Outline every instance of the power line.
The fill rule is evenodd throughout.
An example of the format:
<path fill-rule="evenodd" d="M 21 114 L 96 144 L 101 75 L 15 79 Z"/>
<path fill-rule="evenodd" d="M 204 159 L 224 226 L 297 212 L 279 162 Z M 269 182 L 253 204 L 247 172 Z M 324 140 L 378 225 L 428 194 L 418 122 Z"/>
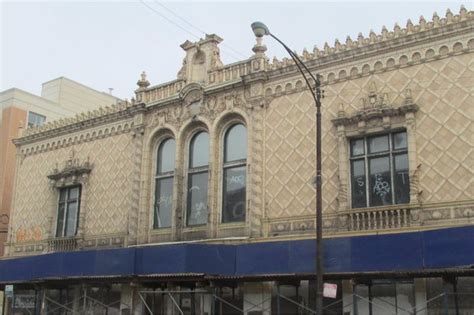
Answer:
<path fill-rule="evenodd" d="M 154 0 L 155 3 L 163 8 L 169 12 L 174 16 L 176 17 L 184 23 L 194 29 L 203 34 L 207 34 L 208 33 L 198 27 L 189 22 L 185 19 L 180 16 L 175 12 L 163 4 L 156 0 Z M 225 44 L 226 43 L 222 43 L 221 45 L 227 48 L 247 60 L 247 56 L 246 56 L 242 53 Z"/>
<path fill-rule="evenodd" d="M 174 21 L 151 6 L 143 0 L 140 0 L 141 3 L 156 14 L 163 18 L 167 21 L 198 40 L 201 38 L 193 32 L 179 24 Z M 170 9 L 162 4 L 156 1 L 154 2 L 169 11 L 173 15 L 178 18 L 187 25 L 191 27 L 201 33 L 205 34 L 207 33 L 188 22 Z M 229 46 L 222 43 L 221 45 L 228 48 L 229 50 L 233 51 L 237 54 L 243 56 L 244 59 L 247 59 L 247 57 L 237 51 L 233 49 Z M 227 50 L 227 55 L 238 61 L 242 60 L 233 53 L 228 52 Z"/>
<path fill-rule="evenodd" d="M 144 0 L 141 0 L 139 1 L 149 9 L 163 18 L 170 23 L 181 29 L 181 30 L 194 37 L 198 39 L 201 38 L 180 25 L 176 23 L 172 20 L 170 19 L 166 16 L 162 14 L 158 11 L 152 7 L 147 4 Z"/>

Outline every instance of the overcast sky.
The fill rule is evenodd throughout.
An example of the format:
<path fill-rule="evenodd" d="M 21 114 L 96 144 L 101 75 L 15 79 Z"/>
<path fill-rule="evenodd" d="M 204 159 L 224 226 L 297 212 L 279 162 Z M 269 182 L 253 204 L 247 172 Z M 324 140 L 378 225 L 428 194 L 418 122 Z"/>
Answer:
<path fill-rule="evenodd" d="M 225 40 L 221 45 L 221 57 L 225 65 L 251 56 L 255 39 L 250 28 L 251 21 L 264 21 L 272 32 L 294 50 L 301 52 L 305 46 L 310 52 L 315 44 L 321 48 L 327 40 L 332 47 L 336 38 L 344 42 L 348 34 L 354 39 L 360 31 L 367 36 L 371 28 L 378 34 L 384 24 L 391 31 L 396 21 L 404 28 L 409 17 L 416 25 L 421 14 L 429 21 L 435 11 L 443 18 L 448 7 L 457 15 L 462 4 L 472 11 L 472 1 L 423 1 L 419 2 L 409 1 L 386 2 L 336 1 L 325 2 L 315 1 L 298 2 L 290 1 L 263 1 L 259 2 L 227 1 L 204 2 L 198 1 L 170 1 L 148 0 L 110 1 L 33 1 L 25 2 L 0 0 L 1 4 L 0 73 L 0 91 L 13 87 L 20 88 L 39 95 L 42 83 L 60 76 L 65 76 L 99 90 L 108 92 L 108 88 L 114 88 L 113 94 L 122 98 L 131 98 L 141 71 L 146 70 L 150 83 L 157 84 L 175 79 L 185 52 L 178 46 L 188 39 L 195 42 L 197 36 L 204 37 L 200 30 L 210 33 L 215 33 Z M 269 38 L 265 38 L 268 56 L 286 57 L 285 51 Z"/>

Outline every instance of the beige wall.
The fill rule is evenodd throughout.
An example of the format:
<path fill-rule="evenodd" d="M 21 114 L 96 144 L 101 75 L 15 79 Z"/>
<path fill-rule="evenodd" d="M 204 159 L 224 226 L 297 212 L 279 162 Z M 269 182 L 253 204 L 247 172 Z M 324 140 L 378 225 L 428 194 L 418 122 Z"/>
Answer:
<path fill-rule="evenodd" d="M 55 168 L 62 170 L 69 159 L 77 159 L 81 165 L 87 161 L 92 165 L 91 175 L 86 180 L 78 179 L 82 187 L 81 214 L 84 218 L 80 228 L 84 230 L 83 238 L 96 237 L 102 235 L 110 236 L 115 235 L 122 236 L 127 233 L 128 212 L 130 208 L 131 190 L 132 151 L 130 149 L 132 137 L 129 130 L 124 131 L 124 124 L 119 125 L 106 125 L 101 128 L 88 130 L 87 133 L 72 133 L 65 137 L 52 138 L 49 144 L 54 143 L 55 149 L 45 151 L 37 154 L 24 156 L 18 163 L 17 182 L 15 190 L 15 201 L 11 227 L 11 241 L 27 242 L 42 241 L 54 236 L 58 195 L 57 189 L 52 186 L 47 176 L 53 173 Z M 87 138 L 95 138 L 95 141 L 83 141 Z M 30 150 L 31 145 L 24 148 Z"/>
<path fill-rule="evenodd" d="M 19 89 L 13 88 L 0 93 L 0 104 L 2 109 L 14 107 L 27 111 L 31 111 L 46 117 L 47 122 L 73 115 L 79 111 L 65 108 L 59 104 L 30 93 Z M 27 122 L 26 118 L 23 122 L 26 126 Z"/>
<path fill-rule="evenodd" d="M 76 112 L 83 112 L 96 109 L 102 106 L 109 106 L 116 103 L 119 99 L 109 94 L 102 92 L 100 92 L 70 79 L 63 77 L 61 77 L 44 83 L 43 82 L 41 96 L 44 98 L 59 104 L 65 108 L 73 110 Z"/>
<path fill-rule="evenodd" d="M 208 87 L 180 80 L 150 88 L 144 74 L 137 90 L 137 102 L 125 102 L 54 124 L 48 124 L 41 130 L 30 130 L 17 142 L 20 155 L 12 227 L 11 253 L 21 255 L 37 244 L 46 242 L 55 223 L 57 187 L 52 189 L 47 178 L 57 163 L 61 167 L 73 150 L 80 161 L 90 160 L 94 167 L 86 181 L 81 212 L 84 217 L 78 238 L 84 240 L 84 247 L 121 246 L 142 243 L 224 238 L 237 236 L 259 241 L 268 237 L 285 238 L 314 236 L 315 190 L 312 183 L 315 173 L 315 116 L 314 101 L 300 75 L 289 61 L 268 63 L 259 42 L 254 56 L 248 61 L 221 69 L 215 68 Z M 432 32 L 417 43 L 401 36 L 397 41 L 388 40 L 383 48 L 365 42 L 366 47 L 351 54 L 343 50 L 337 59 L 327 51 L 311 66 L 321 74 L 325 96 L 322 102 L 323 223 L 325 236 L 399 232 L 443 226 L 474 224 L 473 153 L 472 84 L 474 57 L 474 41 L 466 23 L 449 29 L 458 33 L 448 36 L 439 36 L 440 32 Z M 410 204 L 359 209 L 350 209 L 349 137 L 400 130 L 407 130 L 410 180 Z M 247 126 L 247 221 L 228 224 L 221 224 L 223 135 L 228 126 L 237 120 Z M 187 165 L 189 141 L 194 132 L 201 129 L 208 130 L 210 137 L 209 156 L 208 225 L 199 227 L 185 227 Z M 176 138 L 176 160 L 174 181 L 172 227 L 153 231 L 151 211 L 154 195 L 154 170 L 156 166 L 156 149 L 161 139 L 168 136 Z M 28 237 L 20 242 L 15 237 L 18 230 Z"/>
<path fill-rule="evenodd" d="M 350 114 L 362 109 L 359 99 L 368 97 L 371 85 L 375 84 L 379 95 L 387 94 L 388 99 L 387 103 L 395 108 L 403 105 L 405 90 L 410 88 L 414 102 L 421 109 L 415 114 L 416 128 L 416 155 L 419 168 L 419 185 L 420 199 L 423 203 L 444 202 L 460 200 L 472 200 L 474 196 L 473 176 L 472 131 L 474 126 L 472 111 L 473 102 L 472 79 L 474 75 L 473 54 L 465 54 L 369 75 L 359 78 L 353 78 L 324 86 L 325 96 L 323 100 L 323 140 L 324 212 L 335 212 L 338 208 L 339 172 L 337 131 L 331 120 L 336 118 L 341 106 Z M 266 179 L 265 200 L 268 205 L 267 216 L 274 217 L 302 215 L 314 213 L 315 201 L 314 191 L 310 184 L 315 174 L 315 113 L 314 102 L 309 92 L 296 92 L 292 81 L 290 93 L 276 97 L 270 102 L 265 118 L 265 137 Z"/>

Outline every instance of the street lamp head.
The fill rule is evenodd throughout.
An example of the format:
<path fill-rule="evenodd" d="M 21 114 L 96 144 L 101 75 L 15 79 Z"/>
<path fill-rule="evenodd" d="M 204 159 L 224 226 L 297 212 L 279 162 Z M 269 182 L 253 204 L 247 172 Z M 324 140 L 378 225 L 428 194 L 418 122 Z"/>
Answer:
<path fill-rule="evenodd" d="M 260 22 L 255 22 L 251 24 L 251 27 L 256 37 L 261 37 L 265 35 L 270 35 L 270 32 L 268 28 L 264 23 Z"/>

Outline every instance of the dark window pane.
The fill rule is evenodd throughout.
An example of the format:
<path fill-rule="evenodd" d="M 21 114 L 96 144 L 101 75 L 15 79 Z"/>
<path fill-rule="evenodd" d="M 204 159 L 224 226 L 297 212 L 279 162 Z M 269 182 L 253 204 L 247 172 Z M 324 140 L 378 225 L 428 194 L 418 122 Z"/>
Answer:
<path fill-rule="evenodd" d="M 223 204 L 222 222 L 236 222 L 245 221 L 246 211 L 246 166 L 231 168 L 224 170 L 224 181 Z"/>
<path fill-rule="evenodd" d="M 394 175 L 395 197 L 395 203 L 400 204 L 405 203 L 409 203 L 409 194 L 410 190 L 409 177 L 409 173 L 408 158 L 407 154 L 400 154 L 394 156 L 394 165 L 395 171 Z"/>
<path fill-rule="evenodd" d="M 369 298 L 370 300 L 369 293 L 369 289 L 367 285 L 362 284 L 358 284 L 355 288 L 355 294 L 354 299 L 357 299 L 356 303 L 357 309 L 357 314 L 370 314 L 370 309 Z"/>
<path fill-rule="evenodd" d="M 29 112 L 28 117 L 28 128 L 40 126 L 44 124 L 45 123 L 46 117 L 33 112 Z"/>
<path fill-rule="evenodd" d="M 173 139 L 167 139 L 161 143 L 158 152 L 158 163 L 157 174 L 162 173 L 174 171 L 175 161 L 175 140 Z"/>
<path fill-rule="evenodd" d="M 372 206 L 387 205 L 392 204 L 391 185 L 390 170 L 390 166 L 389 157 L 381 157 L 377 158 L 373 158 L 369 160 L 370 192 L 370 205 Z"/>
<path fill-rule="evenodd" d="M 60 195 L 59 200 L 61 201 L 65 201 L 67 197 L 67 190 L 69 189 L 61 189 L 60 191 Z"/>
<path fill-rule="evenodd" d="M 396 298 L 395 283 L 391 283 L 389 284 L 373 284 L 370 291 L 372 300 L 372 312 L 375 314 L 383 314 L 384 312 L 388 312 L 385 314 L 397 314 L 396 304 L 397 304 Z"/>
<path fill-rule="evenodd" d="M 63 233 L 64 223 L 64 219 L 65 203 L 60 203 L 58 209 L 57 222 L 56 235 L 57 237 L 61 237 Z"/>
<path fill-rule="evenodd" d="M 355 208 L 366 207 L 366 188 L 365 165 L 364 160 L 357 160 L 352 162 L 352 180 L 351 184 L 352 188 L 352 207 Z"/>
<path fill-rule="evenodd" d="M 198 225 L 207 223 L 207 211 L 208 203 L 207 205 L 208 185 L 208 172 L 202 172 L 204 173 L 190 174 L 188 180 L 188 188 L 187 211 L 187 225 Z"/>
<path fill-rule="evenodd" d="M 379 152 L 388 151 L 389 148 L 388 135 L 382 135 L 384 136 L 380 136 L 372 137 L 368 139 L 369 153 L 375 153 Z"/>
<path fill-rule="evenodd" d="M 401 132 L 393 134 L 393 148 L 396 149 L 400 149 L 407 148 L 407 141 L 406 132 Z"/>
<path fill-rule="evenodd" d="M 397 314 L 404 315 L 409 315 L 413 314 L 414 307 L 416 306 L 415 302 L 414 285 L 413 283 L 409 283 L 397 282 L 396 287 L 397 299 L 396 297 L 397 305 Z"/>
<path fill-rule="evenodd" d="M 79 195 L 79 187 L 73 187 L 69 189 L 69 195 L 68 200 L 77 199 Z"/>
<path fill-rule="evenodd" d="M 77 210 L 78 202 L 69 202 L 67 208 L 66 224 L 65 235 L 63 236 L 74 236 L 76 232 L 76 228 Z"/>
<path fill-rule="evenodd" d="M 207 132 L 200 132 L 194 136 L 191 142 L 190 149 L 190 161 L 189 165 L 191 168 L 208 165 L 209 137 Z"/>
<path fill-rule="evenodd" d="M 246 159 L 247 153 L 247 136 L 246 127 L 241 124 L 238 124 L 231 127 L 227 132 L 225 139 L 225 146 L 224 161 L 226 162 L 238 160 Z"/>
<path fill-rule="evenodd" d="M 364 154 L 365 149 L 364 148 L 364 139 L 355 139 L 351 141 L 351 154 L 352 156 L 356 156 Z"/>
<path fill-rule="evenodd" d="M 170 227 L 171 225 L 172 204 L 173 194 L 173 177 L 156 180 L 155 204 L 154 217 L 154 228 Z"/>

